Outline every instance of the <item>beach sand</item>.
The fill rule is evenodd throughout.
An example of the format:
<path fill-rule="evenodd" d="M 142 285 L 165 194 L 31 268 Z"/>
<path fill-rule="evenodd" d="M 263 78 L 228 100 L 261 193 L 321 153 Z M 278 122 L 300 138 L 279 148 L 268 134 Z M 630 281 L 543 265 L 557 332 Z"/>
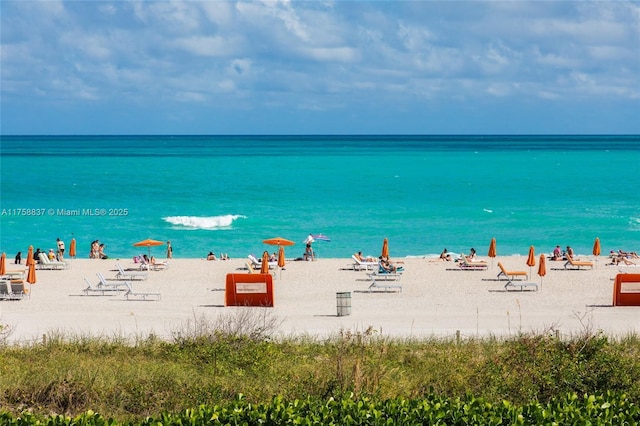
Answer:
<path fill-rule="evenodd" d="M 162 293 L 161 301 L 126 300 L 122 293 L 104 296 L 84 296 L 85 277 L 97 284 L 96 272 L 100 272 L 109 280 L 115 279 L 117 262 L 126 269 L 136 267 L 131 259 L 105 260 L 73 259 L 69 270 L 37 270 L 37 284 L 30 286 L 30 296 L 20 301 L 0 301 L 0 324 L 11 326 L 10 342 L 38 342 L 45 335 L 123 337 L 145 337 L 152 333 L 164 340 L 183 332 L 198 319 L 207 318 L 213 322 L 220 317 L 237 315 L 238 310 L 251 309 L 276 321 L 279 326 L 274 337 L 309 336 L 316 338 L 335 336 L 342 330 L 361 332 L 371 328 L 383 336 L 405 338 L 454 338 L 459 331 L 461 338 L 494 336 L 506 337 L 524 333 L 558 333 L 562 336 L 571 336 L 587 331 L 603 331 L 606 335 L 617 337 L 640 332 L 640 307 L 612 307 L 613 280 L 620 268 L 606 265 L 608 259 L 601 256 L 593 270 L 559 270 L 565 263 L 547 261 L 547 274 L 542 278 L 537 275 L 537 266 L 533 267 L 528 282 L 538 283 L 539 291 L 504 291 L 504 281 L 497 281 L 499 260 L 509 270 L 530 271 L 525 256 L 500 256 L 487 260 L 489 267 L 486 271 L 461 271 L 455 262 L 416 258 L 393 259 L 404 262 L 401 292 L 368 292 L 370 282 L 365 271 L 353 271 L 351 259 L 318 259 L 314 261 L 289 261 L 274 281 L 274 308 L 224 307 L 226 273 L 243 273 L 246 258 L 226 261 L 207 261 L 203 259 L 172 259 L 166 271 L 149 271 L 148 280 L 132 282 L 136 290 Z M 336 297 L 337 292 L 351 292 L 351 315 L 337 316 Z M 581 256 L 582 260 L 594 260 L 593 256 Z M 632 273 L 636 268 L 626 267 Z"/>

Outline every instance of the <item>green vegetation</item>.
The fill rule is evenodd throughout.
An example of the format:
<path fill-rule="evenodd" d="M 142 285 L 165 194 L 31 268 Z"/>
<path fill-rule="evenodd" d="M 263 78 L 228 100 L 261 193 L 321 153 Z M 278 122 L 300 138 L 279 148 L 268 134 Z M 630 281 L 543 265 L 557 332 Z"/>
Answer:
<path fill-rule="evenodd" d="M 299 416 L 304 424 L 344 423 L 336 420 L 342 411 L 355 419 L 361 415 L 381 422 L 356 422 L 352 424 L 383 424 L 388 415 L 408 423 L 438 417 L 443 409 L 449 425 L 465 413 L 474 413 L 485 421 L 471 424 L 501 424 L 486 419 L 508 415 L 506 424 L 531 424 L 531 419 L 554 418 L 571 414 L 577 418 L 628 419 L 615 424 L 640 423 L 637 405 L 640 397 L 640 340 L 636 335 L 614 340 L 598 333 L 587 332 L 567 339 L 558 339 L 552 335 L 519 335 L 509 339 L 445 340 L 404 340 L 381 337 L 373 330 L 346 332 L 323 341 L 303 337 L 273 340 L 269 337 L 277 322 L 267 317 L 236 316 L 210 324 L 201 319 L 165 341 L 149 336 L 129 343 L 123 339 L 47 336 L 46 341 L 28 346 L 0 345 L 0 424 L 33 424 L 27 420 L 57 414 L 47 424 L 113 424 L 95 412 L 123 422 L 155 419 L 159 424 L 204 424 L 187 420 L 195 416 L 217 416 L 234 425 L 236 421 L 254 423 L 247 416 Z M 23 412 L 23 423 L 12 423 Z"/>

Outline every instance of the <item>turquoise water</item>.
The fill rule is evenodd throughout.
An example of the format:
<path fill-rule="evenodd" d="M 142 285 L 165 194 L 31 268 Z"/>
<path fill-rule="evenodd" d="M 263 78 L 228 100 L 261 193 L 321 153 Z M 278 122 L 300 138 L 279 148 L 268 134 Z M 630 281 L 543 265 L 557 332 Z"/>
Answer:
<path fill-rule="evenodd" d="M 146 238 L 172 242 L 175 257 L 203 257 L 210 251 L 239 258 L 271 248 L 261 241 L 278 235 L 298 243 L 286 251 L 289 258 L 302 255 L 304 238 L 310 233 L 324 233 L 332 240 L 313 244 L 320 257 L 348 257 L 357 250 L 377 256 L 384 237 L 389 237 L 391 257 L 436 255 L 445 247 L 454 252 L 468 251 L 472 246 L 485 255 L 491 238 L 497 238 L 499 254 L 526 254 L 531 244 L 539 251 L 550 252 L 556 244 L 573 246 L 578 253 L 590 253 L 595 237 L 600 237 L 604 249 L 640 250 L 640 136 L 111 136 L 3 136 L 1 146 L 0 249 L 10 257 L 31 245 L 44 250 L 55 247 L 55 238 L 78 240 L 78 257 L 88 257 L 90 242 L 97 239 L 106 244 L 106 253 L 112 257 L 130 257 L 142 251 L 131 244 Z M 151 253 L 164 255 L 163 247 L 156 247 Z"/>

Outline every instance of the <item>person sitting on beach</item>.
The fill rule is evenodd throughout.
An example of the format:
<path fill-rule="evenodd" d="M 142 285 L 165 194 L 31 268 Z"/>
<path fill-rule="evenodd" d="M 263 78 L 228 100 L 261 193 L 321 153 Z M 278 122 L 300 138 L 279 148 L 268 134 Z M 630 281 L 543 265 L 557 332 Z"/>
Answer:
<path fill-rule="evenodd" d="M 472 262 L 477 260 L 475 248 L 471 248 L 470 250 L 470 254 L 465 258 L 469 261 Z"/>
<path fill-rule="evenodd" d="M 448 252 L 446 248 L 445 247 L 443 251 L 440 255 L 440 259 L 446 261 L 451 261 L 451 256 Z"/>
<path fill-rule="evenodd" d="M 56 256 L 53 250 L 54 249 L 50 249 L 47 255 L 49 261 L 53 261 L 56 260 Z"/>
<path fill-rule="evenodd" d="M 559 245 L 557 245 L 553 251 L 552 255 L 550 258 L 550 260 L 557 261 L 563 260 L 563 255 L 561 249 Z"/>
<path fill-rule="evenodd" d="M 573 249 L 569 246 L 567 246 L 566 249 L 565 255 L 565 259 L 563 260 L 570 260 L 568 259 L 575 260 L 579 260 L 574 257 L 574 253 Z"/>
<path fill-rule="evenodd" d="M 215 253 L 214 253 L 210 251 L 207 256 L 206 259 L 210 261 L 214 261 L 217 260 Z"/>
<path fill-rule="evenodd" d="M 43 252 L 42 252 L 40 248 L 37 248 L 35 252 L 33 254 L 33 259 L 34 259 L 36 263 L 41 263 L 40 258 L 40 253 L 45 253 Z"/>
<path fill-rule="evenodd" d="M 104 242 L 99 245 L 98 254 L 98 258 L 101 259 L 108 259 L 108 256 L 104 253 L 105 246 Z"/>
<path fill-rule="evenodd" d="M 275 252 L 273 253 L 269 256 L 269 262 L 273 262 L 277 261 L 277 255 Z"/>
<path fill-rule="evenodd" d="M 398 270 L 397 266 L 392 263 L 387 259 L 380 256 L 379 261 L 381 272 L 386 273 L 396 273 Z"/>
<path fill-rule="evenodd" d="M 19 251 L 16 255 L 14 260 L 14 264 L 21 264 L 21 251 Z"/>

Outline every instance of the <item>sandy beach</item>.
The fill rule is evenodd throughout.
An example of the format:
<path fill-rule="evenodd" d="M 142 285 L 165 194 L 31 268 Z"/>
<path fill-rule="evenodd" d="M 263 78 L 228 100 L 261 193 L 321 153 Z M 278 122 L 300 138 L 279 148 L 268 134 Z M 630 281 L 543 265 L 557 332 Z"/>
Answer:
<path fill-rule="evenodd" d="M 392 259 L 402 262 L 405 270 L 400 281 L 402 291 L 367 291 L 371 281 L 365 271 L 354 271 L 352 259 L 318 259 L 314 261 L 289 261 L 283 270 L 275 272 L 273 308 L 224 307 L 225 279 L 227 273 L 244 273 L 245 258 L 226 261 L 207 261 L 203 259 L 172 259 L 167 270 L 148 272 L 148 279 L 132 282 L 136 291 L 157 292 L 162 295 L 159 301 L 126 300 L 123 293 L 103 296 L 84 295 L 85 277 L 97 284 L 99 271 L 109 280 L 115 280 L 117 262 L 127 269 L 137 267 L 131 259 L 109 260 L 72 259 L 68 270 L 37 270 L 37 282 L 30 287 L 30 296 L 17 301 L 0 301 L 0 323 L 12 327 L 9 342 L 35 342 L 47 335 L 125 337 L 146 336 L 152 333 L 166 340 L 183 331 L 198 318 L 217 318 L 236 315 L 239 310 L 252 309 L 262 311 L 279 323 L 278 336 L 306 335 L 321 338 L 337 334 L 340 330 L 363 331 L 371 327 L 380 335 L 392 337 L 454 337 L 459 330 L 461 338 L 492 336 L 504 337 L 521 333 L 557 332 L 565 337 L 589 330 L 603 332 L 611 337 L 640 332 L 640 307 L 612 307 L 613 280 L 619 269 L 634 273 L 636 268 L 609 266 L 607 257 L 579 256 L 584 260 L 595 260 L 595 268 L 584 270 L 563 270 L 564 262 L 547 262 L 547 274 L 542 278 L 537 275 L 537 265 L 531 269 L 526 264 L 526 256 L 499 256 L 494 259 L 484 258 L 490 266 L 484 271 L 463 271 L 458 268 L 457 263 L 418 258 Z M 504 291 L 505 281 L 497 281 L 499 260 L 509 270 L 532 271 L 526 282 L 538 283 L 538 291 Z M 351 292 L 351 315 L 337 316 L 336 297 L 337 292 Z M 18 265 L 8 264 L 7 270 L 15 270 Z"/>

